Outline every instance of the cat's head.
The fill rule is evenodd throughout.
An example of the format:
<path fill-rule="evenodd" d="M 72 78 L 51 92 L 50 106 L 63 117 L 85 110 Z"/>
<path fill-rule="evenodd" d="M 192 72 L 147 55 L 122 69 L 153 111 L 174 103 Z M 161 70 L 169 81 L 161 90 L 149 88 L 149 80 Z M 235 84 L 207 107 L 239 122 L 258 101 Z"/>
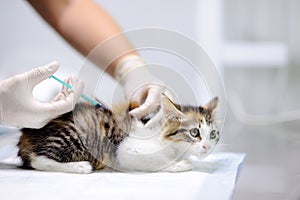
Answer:
<path fill-rule="evenodd" d="M 167 97 L 163 94 L 161 104 L 162 108 L 165 119 L 162 129 L 164 139 L 169 140 L 176 143 L 189 143 L 191 146 L 190 151 L 189 149 L 190 154 L 194 155 L 200 158 L 204 157 L 210 153 L 219 141 L 219 131 L 214 120 L 214 111 L 218 104 L 219 99 L 216 97 L 203 106 L 184 106 L 178 105 L 174 103 Z"/>

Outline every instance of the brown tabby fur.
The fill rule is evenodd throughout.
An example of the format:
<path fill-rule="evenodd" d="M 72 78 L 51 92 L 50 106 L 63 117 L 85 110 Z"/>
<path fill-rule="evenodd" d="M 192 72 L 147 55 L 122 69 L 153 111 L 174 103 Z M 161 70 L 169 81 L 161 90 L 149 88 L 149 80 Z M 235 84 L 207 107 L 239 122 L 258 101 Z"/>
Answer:
<path fill-rule="evenodd" d="M 31 164 L 30 155 L 45 156 L 59 162 L 66 162 L 89 161 L 91 164 L 94 170 L 102 169 L 105 165 L 104 163 L 110 163 L 114 159 L 118 144 L 127 136 L 131 127 L 131 118 L 127 113 L 124 107 L 115 114 L 111 110 L 100 108 L 95 108 L 94 106 L 84 103 L 79 103 L 72 112 L 67 113 L 53 120 L 41 129 L 32 129 L 26 128 L 22 129 L 22 135 L 18 144 L 19 150 L 18 155 L 22 158 L 24 168 L 31 168 Z"/>

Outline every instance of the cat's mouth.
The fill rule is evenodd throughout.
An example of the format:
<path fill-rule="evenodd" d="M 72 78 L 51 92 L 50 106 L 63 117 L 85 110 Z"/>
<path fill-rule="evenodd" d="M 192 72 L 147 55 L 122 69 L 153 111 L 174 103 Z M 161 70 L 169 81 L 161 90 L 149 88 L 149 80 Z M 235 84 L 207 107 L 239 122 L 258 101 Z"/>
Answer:
<path fill-rule="evenodd" d="M 148 115 L 146 116 L 142 118 L 141 117 L 141 121 L 144 125 L 152 118 Z"/>

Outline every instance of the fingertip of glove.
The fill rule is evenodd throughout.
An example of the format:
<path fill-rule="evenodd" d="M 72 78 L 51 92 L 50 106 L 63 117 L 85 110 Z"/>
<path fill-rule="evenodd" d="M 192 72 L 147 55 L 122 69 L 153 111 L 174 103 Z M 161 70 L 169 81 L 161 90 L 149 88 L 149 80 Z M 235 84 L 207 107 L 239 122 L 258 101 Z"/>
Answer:
<path fill-rule="evenodd" d="M 82 92 L 83 88 L 84 90 L 84 85 L 83 81 L 79 80 L 77 80 L 76 85 L 75 84 L 76 89 Z"/>
<path fill-rule="evenodd" d="M 83 82 L 80 82 L 78 88 L 78 90 L 80 94 L 81 95 L 84 89 L 84 85 Z"/>
<path fill-rule="evenodd" d="M 72 93 L 73 97 L 72 95 L 72 100 L 76 102 L 80 100 L 79 99 L 82 93 L 83 93 L 84 85 L 82 81 L 79 81 L 77 80 L 74 86 L 74 92 Z"/>
<path fill-rule="evenodd" d="M 59 67 L 59 63 L 56 61 L 54 61 L 44 66 L 49 70 L 49 71 L 54 73 L 55 72 L 57 71 Z"/>
<path fill-rule="evenodd" d="M 136 118 L 140 118 L 141 112 L 140 114 L 139 108 L 136 108 L 130 111 L 129 112 L 130 115 Z"/>

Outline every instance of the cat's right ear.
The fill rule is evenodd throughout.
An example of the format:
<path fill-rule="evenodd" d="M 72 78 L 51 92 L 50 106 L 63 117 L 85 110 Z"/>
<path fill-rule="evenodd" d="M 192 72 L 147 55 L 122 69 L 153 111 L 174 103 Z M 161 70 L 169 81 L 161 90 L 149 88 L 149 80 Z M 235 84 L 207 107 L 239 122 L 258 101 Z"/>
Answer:
<path fill-rule="evenodd" d="M 219 102 L 219 98 L 217 97 L 214 98 L 208 102 L 208 103 L 203 106 L 203 108 L 204 108 L 210 112 L 211 113 L 213 112 L 216 107 L 217 107 Z"/>
<path fill-rule="evenodd" d="M 174 117 L 179 118 L 183 117 L 183 114 L 175 105 L 167 96 L 163 94 L 161 98 L 161 104 L 163 111 L 164 115 L 168 117 L 168 118 L 170 117 Z"/>

